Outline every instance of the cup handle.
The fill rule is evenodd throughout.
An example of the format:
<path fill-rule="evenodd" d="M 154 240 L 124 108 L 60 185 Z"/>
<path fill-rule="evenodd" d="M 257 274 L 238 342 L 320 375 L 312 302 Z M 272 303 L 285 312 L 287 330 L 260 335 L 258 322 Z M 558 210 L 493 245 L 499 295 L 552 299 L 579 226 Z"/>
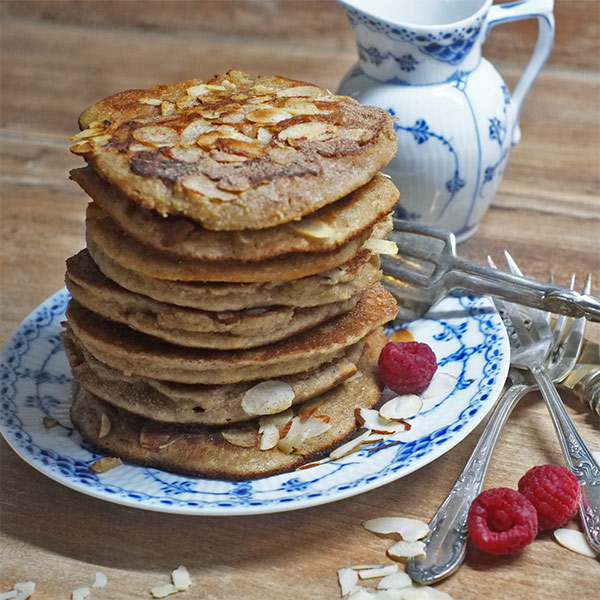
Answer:
<path fill-rule="evenodd" d="M 492 26 L 504 23 L 534 17 L 538 19 L 538 38 L 533 54 L 511 97 L 512 146 L 516 144 L 522 139 L 519 124 L 519 117 L 524 99 L 547 59 L 552 48 L 554 36 L 554 19 L 553 10 L 554 0 L 520 0 L 512 3 L 492 5 L 488 13 L 486 39 Z"/>

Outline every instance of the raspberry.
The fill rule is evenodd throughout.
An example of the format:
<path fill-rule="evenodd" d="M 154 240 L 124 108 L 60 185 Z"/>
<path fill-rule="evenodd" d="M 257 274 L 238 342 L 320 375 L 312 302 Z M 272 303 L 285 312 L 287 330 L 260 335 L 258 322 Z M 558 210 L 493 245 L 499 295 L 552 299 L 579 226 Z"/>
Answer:
<path fill-rule="evenodd" d="M 533 541 L 537 533 L 537 514 L 535 508 L 527 498 L 517 491 L 507 488 L 496 488 L 482 492 L 473 502 L 468 513 L 468 527 L 470 536 L 474 543 L 482 550 L 490 554 L 501 555 L 516 553 Z"/>
<path fill-rule="evenodd" d="M 568 468 L 561 465 L 547 464 L 531 468 L 519 481 L 518 486 L 519 492 L 526 496 L 534 506 L 538 515 L 539 530 L 555 529 L 563 525 L 576 514 L 581 494 L 581 488 L 578 480 Z"/>
<path fill-rule="evenodd" d="M 413 342 L 388 342 L 379 356 L 379 372 L 382 380 L 389 388 L 399 394 L 415 394 L 420 395 L 428 386 L 437 368 L 437 360 L 433 351 L 426 343 Z"/>

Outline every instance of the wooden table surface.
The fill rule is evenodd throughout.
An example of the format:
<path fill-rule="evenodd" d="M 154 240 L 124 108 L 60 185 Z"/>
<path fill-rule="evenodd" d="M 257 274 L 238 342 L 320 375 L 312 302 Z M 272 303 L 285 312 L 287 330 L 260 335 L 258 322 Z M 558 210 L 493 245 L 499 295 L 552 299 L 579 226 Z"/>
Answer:
<path fill-rule="evenodd" d="M 254 73 L 276 73 L 334 88 L 356 59 L 349 25 L 339 6 L 330 1 L 136 2 L 121 2 L 2 2 L 1 68 L 2 244 L 2 344 L 25 316 L 63 284 L 64 260 L 83 247 L 85 196 L 66 174 L 82 161 L 68 152 L 67 137 L 75 132 L 79 112 L 98 99 L 124 89 L 211 75 L 235 67 Z M 68 599 L 75 588 L 90 584 L 96 570 L 109 577 L 106 588 L 92 591 L 92 599 L 150 598 L 149 588 L 167 582 L 172 568 L 187 565 L 195 584 L 178 599 L 304 599 L 339 598 L 336 569 L 353 564 L 387 562 L 384 551 L 390 544 L 361 528 L 363 519 L 393 515 L 429 520 L 458 476 L 477 439 L 481 426 L 454 449 L 413 474 L 374 491 L 320 507 L 271 515 L 219 518 L 161 514 L 106 503 L 61 486 L 30 467 L 1 441 L 1 517 L 0 593 L 18 581 L 33 580 L 38 584 L 34 599 Z M 484 263 L 487 254 L 500 258 L 502 249 L 508 247 L 524 270 L 533 277 L 546 278 L 551 271 L 563 285 L 573 271 L 580 281 L 592 271 L 600 291 L 600 115 L 598 34 L 600 17 L 596 0 L 558 0 L 557 9 L 558 34 L 553 56 L 528 97 L 522 115 L 523 142 L 512 151 L 501 188 L 476 235 L 458 248 L 463 257 Z M 457 598 L 593 598 L 600 579 L 599 561 L 570 553 L 544 533 L 522 553 L 505 559 L 487 556 L 471 547 L 460 571 L 437 587 Z M 563 461 L 548 415 L 538 394 L 531 394 L 519 404 L 500 438 L 486 481 L 486 487 L 515 486 L 520 474 L 535 464 Z M 519 25 L 493 35 L 486 48 L 510 85 L 514 85 L 533 42 L 534 29 Z M 567 393 L 568 410 L 592 447 L 600 451 L 599 421 Z M 599 327 L 589 326 L 588 338 L 599 342 Z"/>

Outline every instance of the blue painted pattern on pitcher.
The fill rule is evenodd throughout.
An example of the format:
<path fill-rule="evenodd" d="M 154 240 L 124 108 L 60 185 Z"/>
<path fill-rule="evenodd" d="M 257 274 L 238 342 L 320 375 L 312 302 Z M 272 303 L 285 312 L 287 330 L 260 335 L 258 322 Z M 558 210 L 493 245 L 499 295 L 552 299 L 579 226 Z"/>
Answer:
<path fill-rule="evenodd" d="M 396 211 L 397 216 L 448 228 L 460 242 L 474 233 L 499 186 L 511 146 L 519 140 L 518 118 L 522 102 L 551 49 L 553 35 L 552 0 L 527 0 L 491 7 L 491 0 L 423 0 L 419 5 L 407 1 L 387 2 L 383 0 L 338 0 L 346 11 L 356 37 L 359 60 L 343 80 L 337 92 L 351 96 L 363 103 L 383 107 L 393 115 L 398 142 L 398 154 L 384 171 L 390 175 L 401 191 L 401 200 Z M 491 27 L 497 23 L 536 16 L 540 24 L 539 39 L 534 55 L 512 96 L 501 76 L 491 63 L 481 56 L 481 47 Z M 412 18 L 416 24 L 409 24 L 401 17 Z"/>

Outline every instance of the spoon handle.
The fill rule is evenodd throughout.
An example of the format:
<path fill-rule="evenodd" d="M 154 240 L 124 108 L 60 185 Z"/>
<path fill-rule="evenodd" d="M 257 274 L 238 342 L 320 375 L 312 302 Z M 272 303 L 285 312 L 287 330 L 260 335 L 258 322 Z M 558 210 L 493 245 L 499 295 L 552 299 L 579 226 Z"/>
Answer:
<path fill-rule="evenodd" d="M 432 583 L 443 579 L 456 571 L 464 559 L 468 535 L 467 518 L 470 506 L 481 490 L 490 459 L 501 429 L 517 402 L 522 396 L 537 387 L 519 384 L 508 388 L 497 403 L 470 458 L 449 494 L 430 522 L 430 534 L 425 540 L 425 555 L 408 559 L 407 572 L 414 581 L 424 584 Z"/>

